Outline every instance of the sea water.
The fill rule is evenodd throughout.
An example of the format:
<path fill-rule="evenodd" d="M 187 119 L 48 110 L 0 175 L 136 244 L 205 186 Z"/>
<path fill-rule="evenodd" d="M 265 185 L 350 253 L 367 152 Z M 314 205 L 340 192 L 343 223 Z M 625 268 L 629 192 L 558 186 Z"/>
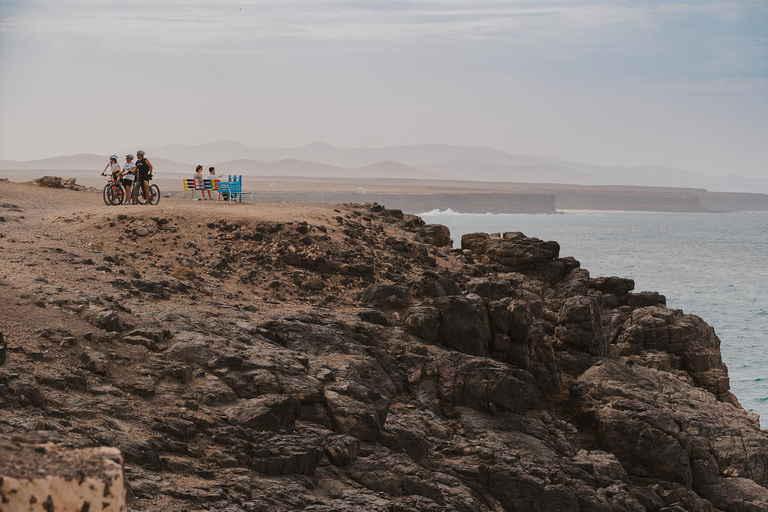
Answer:
<path fill-rule="evenodd" d="M 443 224 L 450 228 L 455 245 L 459 247 L 462 234 L 466 233 L 520 231 L 526 235 L 559 242 L 562 256 L 574 256 L 593 276 L 617 276 L 635 279 L 635 291 L 657 291 L 666 296 L 668 308 L 678 308 L 701 317 L 714 328 L 721 341 L 722 356 L 729 369 L 731 389 L 746 410 L 761 414 L 763 426 L 768 420 L 768 213 L 682 213 L 567 211 L 556 215 L 522 215 L 456 214 L 449 210 L 428 212 L 421 215 L 426 222 Z"/>

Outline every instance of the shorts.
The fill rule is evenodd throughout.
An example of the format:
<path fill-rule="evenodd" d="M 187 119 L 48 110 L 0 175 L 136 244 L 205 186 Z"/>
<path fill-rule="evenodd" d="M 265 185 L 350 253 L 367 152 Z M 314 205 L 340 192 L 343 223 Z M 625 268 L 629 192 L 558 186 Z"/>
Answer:
<path fill-rule="evenodd" d="M 123 179 L 122 182 L 123 186 L 126 187 L 131 187 L 133 184 L 133 180 L 131 179 Z"/>
<path fill-rule="evenodd" d="M 149 181 L 151 179 L 151 175 L 148 173 L 139 173 L 137 176 L 137 182 Z"/>

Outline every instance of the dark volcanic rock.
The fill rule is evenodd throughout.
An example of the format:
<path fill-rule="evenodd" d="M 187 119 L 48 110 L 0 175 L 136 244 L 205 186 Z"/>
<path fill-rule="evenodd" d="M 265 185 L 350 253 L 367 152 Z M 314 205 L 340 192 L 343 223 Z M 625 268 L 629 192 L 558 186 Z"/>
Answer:
<path fill-rule="evenodd" d="M 666 306 L 666 297 L 656 292 L 640 292 L 638 293 L 629 293 L 626 298 L 626 303 L 630 306 L 637 307 L 658 306 L 656 305 Z"/>
<path fill-rule="evenodd" d="M 408 314 L 404 321 L 404 325 L 407 330 L 425 340 L 433 342 L 438 341 L 439 335 L 439 321 L 440 315 L 438 309 L 428 306 L 416 306 L 409 309 Z"/>
<path fill-rule="evenodd" d="M 589 279 L 589 287 L 602 292 L 605 294 L 611 294 L 619 297 L 623 297 L 633 290 L 635 285 L 634 280 L 616 277 L 597 277 L 599 278 Z"/>
<path fill-rule="evenodd" d="M 720 350 L 720 341 L 713 329 L 700 318 L 694 315 L 684 315 L 681 311 L 655 307 L 636 309 L 622 327 L 616 341 L 620 354 L 626 356 L 638 355 L 644 358 L 649 352 L 666 354 L 665 361 L 663 369 L 680 369 L 686 372 L 692 377 L 695 384 L 709 391 L 721 400 L 733 402 L 735 399 L 729 391 L 729 380 L 727 370 L 722 361 Z"/>
<path fill-rule="evenodd" d="M 230 416 L 236 424 L 248 429 L 257 431 L 270 430 L 280 432 L 292 432 L 301 407 L 299 400 L 291 395 L 266 395 L 261 397 L 248 400 L 242 405 L 229 412 Z"/>
<path fill-rule="evenodd" d="M 467 354 L 474 355 L 485 355 L 490 336 L 488 313 L 483 300 L 477 295 L 467 296 L 449 296 L 436 299 L 434 304 L 439 316 L 438 340 L 442 344 Z"/>
<path fill-rule="evenodd" d="M 535 238 L 530 238 L 518 233 L 507 233 L 507 237 L 502 239 L 480 234 L 463 235 L 462 240 L 462 248 L 466 248 L 483 257 L 483 261 L 487 261 L 491 265 L 497 266 L 500 271 L 507 272 L 516 272 L 533 270 L 552 261 L 559 256 L 560 247 L 558 243 L 553 241 L 545 242 Z"/>
<path fill-rule="evenodd" d="M 557 315 L 557 327 L 554 333 L 560 341 L 566 345 L 587 353 L 598 356 L 606 355 L 607 343 L 603 333 L 599 306 L 597 300 L 593 297 L 577 297 L 566 298 Z"/>
<path fill-rule="evenodd" d="M 426 224 L 416 233 L 416 239 L 421 242 L 439 247 L 448 247 L 452 246 L 453 242 L 450 235 L 450 231 L 446 226 L 438 224 Z"/>
<path fill-rule="evenodd" d="M 356 511 L 429 512 L 643 512 L 735 512 L 768 510 L 768 437 L 730 393 L 716 333 L 700 318 L 661 306 L 665 298 L 650 292 L 633 293 L 633 280 L 610 277 L 591 278 L 575 259 L 559 257 L 559 245 L 515 233 L 463 235 L 461 250 L 451 250 L 448 229 L 376 204 L 311 208 L 311 218 L 267 221 L 260 210 L 224 213 L 186 208 L 170 221 L 136 210 L 108 220 L 103 206 L 57 218 L 44 231 L 4 224 L 18 241 L 2 247 L 8 253 L 0 293 L 8 319 L 2 329 L 14 342 L 0 371 L 0 434 L 31 436 L 71 446 L 115 446 L 123 452 L 133 511 L 216 510 L 225 512 Z M 102 261 L 116 279 L 99 280 L 87 260 Z M 179 267 L 202 270 L 186 281 L 171 277 Z M 38 253 L 41 270 L 25 266 Z M 61 189 L 50 197 L 74 194 Z"/>
<path fill-rule="evenodd" d="M 403 284 L 393 283 L 373 285 L 366 293 L 367 299 L 376 306 L 382 309 L 402 309 L 408 307 L 411 299 L 410 291 L 409 287 Z"/>
<path fill-rule="evenodd" d="M 765 450 L 768 437 L 759 427 L 755 417 L 738 408 L 717 401 L 714 395 L 691 386 L 670 373 L 640 366 L 626 366 L 610 360 L 603 360 L 581 376 L 572 389 L 571 397 L 580 419 L 593 432 L 600 447 L 614 454 L 629 474 L 650 482 L 671 481 L 696 492 L 715 506 L 727 510 L 765 510 L 768 505 L 768 493 L 764 487 L 768 482 L 768 454 Z M 740 489 L 740 508 L 732 507 L 735 489 Z"/>
<path fill-rule="evenodd" d="M 363 441 L 375 441 L 381 433 L 381 422 L 374 406 L 352 397 L 328 389 L 325 393 L 325 400 L 333 426 L 335 432 L 348 435 Z"/>

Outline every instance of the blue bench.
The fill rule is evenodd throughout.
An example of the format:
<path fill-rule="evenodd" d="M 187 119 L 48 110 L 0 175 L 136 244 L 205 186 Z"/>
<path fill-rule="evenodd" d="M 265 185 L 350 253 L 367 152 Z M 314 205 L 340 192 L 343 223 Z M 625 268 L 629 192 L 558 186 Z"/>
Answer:
<path fill-rule="evenodd" d="M 236 176 L 229 175 L 226 182 L 222 181 L 218 183 L 217 190 L 218 194 L 217 201 L 221 198 L 223 194 L 226 194 L 226 199 L 230 201 L 235 201 L 242 202 L 242 195 L 249 195 L 252 203 L 252 192 L 242 190 L 242 175 Z"/>

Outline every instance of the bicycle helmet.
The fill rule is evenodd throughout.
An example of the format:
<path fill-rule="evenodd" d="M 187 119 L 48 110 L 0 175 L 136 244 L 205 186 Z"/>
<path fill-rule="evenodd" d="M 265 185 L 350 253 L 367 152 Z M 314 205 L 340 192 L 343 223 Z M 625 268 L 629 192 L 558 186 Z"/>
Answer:
<path fill-rule="evenodd" d="M 142 150 L 138 150 L 136 153 L 138 154 L 136 155 L 140 155 L 144 156 L 145 154 L 146 153 Z"/>
<path fill-rule="evenodd" d="M 130 159 L 134 159 L 134 156 L 132 154 L 128 154 L 126 155 L 125 156 L 125 157 Z"/>
<path fill-rule="evenodd" d="M 115 155 L 111 155 L 110 158 L 111 159 L 117 160 L 119 158 Z"/>

